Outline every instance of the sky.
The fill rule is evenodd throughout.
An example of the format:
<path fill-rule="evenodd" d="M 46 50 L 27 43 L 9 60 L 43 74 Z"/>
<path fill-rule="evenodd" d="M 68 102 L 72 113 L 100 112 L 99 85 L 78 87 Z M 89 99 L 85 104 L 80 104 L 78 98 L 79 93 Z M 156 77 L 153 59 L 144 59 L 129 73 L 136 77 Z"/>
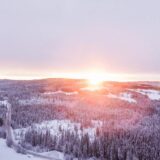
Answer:
<path fill-rule="evenodd" d="M 136 0 L 132 1 L 126 0 L 121 1 L 115 0 L 13 0 L 0 0 L 0 78 L 20 79 L 50 77 L 75 77 L 82 78 L 90 74 L 105 76 L 111 79 L 132 80 L 160 80 L 160 12 L 159 8 L 160 4 L 160 0 Z"/>

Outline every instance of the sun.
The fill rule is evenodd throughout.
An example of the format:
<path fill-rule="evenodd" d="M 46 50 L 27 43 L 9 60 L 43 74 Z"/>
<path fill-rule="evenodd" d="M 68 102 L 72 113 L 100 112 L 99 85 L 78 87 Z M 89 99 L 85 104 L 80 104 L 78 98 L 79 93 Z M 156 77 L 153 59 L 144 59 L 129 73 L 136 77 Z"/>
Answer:
<path fill-rule="evenodd" d="M 90 78 L 92 79 L 88 79 L 89 84 L 94 86 L 98 86 L 102 84 L 103 80 L 98 78 Z"/>
<path fill-rule="evenodd" d="M 105 80 L 104 75 L 102 74 L 96 73 L 98 74 L 95 73 L 93 74 L 88 75 L 87 81 L 88 85 L 88 87 L 87 88 L 92 91 L 94 91 L 102 89 L 103 85 L 103 83 Z"/>
<path fill-rule="evenodd" d="M 97 72 L 99 71 L 92 73 L 88 74 L 88 78 L 87 76 L 88 81 L 88 85 L 93 88 L 100 88 L 101 87 L 103 82 L 104 82 L 106 77 L 105 78 L 105 74 L 100 72 L 101 71 Z"/>

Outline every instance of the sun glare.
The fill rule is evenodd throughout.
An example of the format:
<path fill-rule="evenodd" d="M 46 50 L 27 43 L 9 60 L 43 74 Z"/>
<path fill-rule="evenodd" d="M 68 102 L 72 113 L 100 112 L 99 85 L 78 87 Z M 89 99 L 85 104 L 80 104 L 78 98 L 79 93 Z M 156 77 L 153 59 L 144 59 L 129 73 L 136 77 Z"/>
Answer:
<path fill-rule="evenodd" d="M 88 87 L 86 87 L 90 90 L 94 90 L 92 91 L 98 90 L 102 88 L 102 84 L 105 80 L 103 76 L 99 74 L 93 74 L 95 75 L 91 75 L 87 78 L 88 82 Z"/>
<path fill-rule="evenodd" d="M 100 72 L 96 71 L 98 72 L 88 74 L 88 78 L 86 79 L 88 79 L 88 83 L 91 85 L 96 86 L 98 86 L 102 84 L 102 82 L 104 82 L 106 78 L 106 74 L 102 73 L 99 71 Z"/>
<path fill-rule="evenodd" d="M 92 78 L 94 79 L 90 79 L 88 80 L 90 85 L 96 85 L 96 86 L 101 84 L 103 81 L 103 80 L 96 78 Z"/>

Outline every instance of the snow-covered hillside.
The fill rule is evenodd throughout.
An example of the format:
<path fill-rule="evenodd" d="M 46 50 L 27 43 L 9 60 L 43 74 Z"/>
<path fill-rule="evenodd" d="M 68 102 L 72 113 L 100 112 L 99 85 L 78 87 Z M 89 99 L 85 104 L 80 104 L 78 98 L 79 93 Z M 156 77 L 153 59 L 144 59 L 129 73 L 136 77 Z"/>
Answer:
<path fill-rule="evenodd" d="M 121 93 L 117 95 L 115 94 L 108 94 L 107 97 L 111 98 L 115 98 L 119 99 L 130 102 L 131 103 L 136 103 L 136 100 L 132 98 L 132 95 L 128 93 Z"/>
<path fill-rule="evenodd" d="M 58 91 L 52 92 L 46 92 L 43 94 L 48 95 L 53 95 L 62 94 L 67 96 L 76 95 L 79 93 L 77 91 L 71 92 L 66 92 L 59 90 Z"/>
<path fill-rule="evenodd" d="M 155 90 L 143 89 L 133 89 L 131 90 L 142 94 L 148 96 L 149 99 L 152 100 L 160 100 L 160 91 Z"/>
<path fill-rule="evenodd" d="M 4 139 L 0 139 L 0 159 L 3 160 L 43 160 L 43 159 L 35 157 L 30 155 L 26 155 L 20 154 L 16 152 L 11 148 L 9 148 L 6 144 L 5 140 Z"/>
<path fill-rule="evenodd" d="M 88 133 L 90 140 L 93 140 L 96 133 L 96 131 L 97 127 L 101 127 L 102 126 L 102 122 L 100 121 L 92 121 L 92 127 L 90 127 L 83 129 L 83 131 L 79 128 L 81 128 L 81 124 L 79 123 L 74 123 L 69 120 L 50 120 L 52 121 L 47 121 L 43 122 L 40 124 L 34 124 L 34 129 L 38 130 L 43 131 L 45 132 L 47 129 L 51 131 L 49 132 L 54 136 L 56 135 L 57 137 L 61 135 L 61 131 L 59 130 L 63 130 L 65 131 L 69 130 L 71 132 L 76 132 L 75 129 L 76 127 L 77 129 L 78 135 L 81 137 L 83 134 Z M 17 140 L 21 140 L 22 137 L 24 137 L 24 135 L 28 129 L 32 128 L 30 127 L 26 127 L 28 128 L 16 129 L 14 130 L 15 136 Z"/>

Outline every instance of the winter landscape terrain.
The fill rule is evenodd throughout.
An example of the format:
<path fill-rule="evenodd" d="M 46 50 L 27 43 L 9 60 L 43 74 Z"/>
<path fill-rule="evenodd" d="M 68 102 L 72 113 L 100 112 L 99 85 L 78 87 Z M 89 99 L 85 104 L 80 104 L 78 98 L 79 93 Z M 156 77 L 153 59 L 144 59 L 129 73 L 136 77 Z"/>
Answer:
<path fill-rule="evenodd" d="M 114 0 L 0 0 L 0 160 L 160 160 L 160 0 L 126 0 L 122 1 Z"/>
<path fill-rule="evenodd" d="M 89 87 L 86 80 L 62 79 L 46 79 L 44 80 L 21 81 L 11 80 L 0 80 L 0 155 L 3 160 L 40 160 L 44 159 L 53 160 L 89 160 L 145 160 L 156 160 L 160 159 L 160 88 L 159 82 L 105 82 L 98 88 L 94 89 Z"/>

